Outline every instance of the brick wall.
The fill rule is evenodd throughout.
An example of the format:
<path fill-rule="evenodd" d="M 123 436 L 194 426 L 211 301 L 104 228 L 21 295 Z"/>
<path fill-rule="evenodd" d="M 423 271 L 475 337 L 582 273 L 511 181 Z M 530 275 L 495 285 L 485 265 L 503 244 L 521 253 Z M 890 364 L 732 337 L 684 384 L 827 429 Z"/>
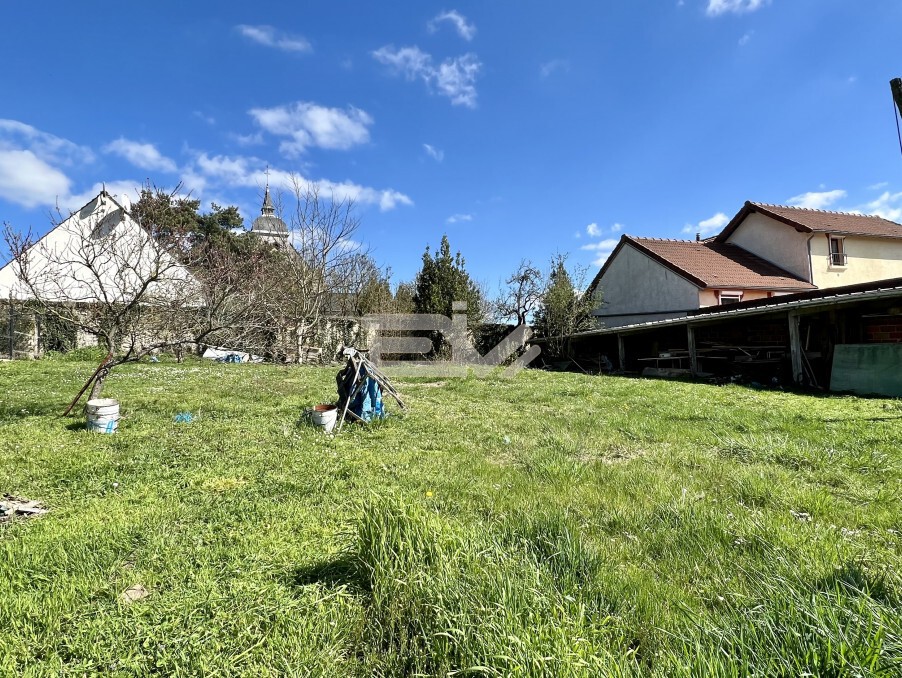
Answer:
<path fill-rule="evenodd" d="M 863 318 L 864 330 L 865 343 L 898 343 L 902 342 L 902 316 L 886 316 L 878 318 Z"/>
<path fill-rule="evenodd" d="M 697 336 L 697 341 L 714 342 L 737 345 L 789 345 L 788 322 L 784 320 L 773 321 L 750 318 L 743 321 L 728 323 L 721 325 L 708 325 L 700 327 Z"/>

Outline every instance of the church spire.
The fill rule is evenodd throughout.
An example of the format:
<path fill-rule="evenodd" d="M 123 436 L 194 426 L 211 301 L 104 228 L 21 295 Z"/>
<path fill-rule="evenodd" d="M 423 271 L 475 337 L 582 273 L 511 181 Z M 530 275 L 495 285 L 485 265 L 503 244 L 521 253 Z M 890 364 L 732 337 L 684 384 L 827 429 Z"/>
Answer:
<path fill-rule="evenodd" d="M 269 188 L 269 168 L 268 164 L 265 172 L 266 176 L 266 183 L 264 199 L 261 209 L 261 215 L 273 215 L 275 211 L 270 195 Z"/>
<path fill-rule="evenodd" d="M 286 224 L 274 213 L 276 211 L 271 198 L 269 188 L 269 168 L 267 165 L 266 174 L 266 184 L 263 202 L 261 208 L 261 215 L 255 219 L 252 225 L 251 232 L 256 234 L 265 241 L 277 245 L 281 245 L 287 242 L 289 235 Z"/>

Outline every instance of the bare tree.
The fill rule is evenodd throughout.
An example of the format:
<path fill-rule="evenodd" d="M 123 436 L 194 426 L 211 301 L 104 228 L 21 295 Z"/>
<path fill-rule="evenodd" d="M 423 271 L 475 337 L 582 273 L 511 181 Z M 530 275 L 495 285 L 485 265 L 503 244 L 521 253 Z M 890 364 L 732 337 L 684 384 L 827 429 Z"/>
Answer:
<path fill-rule="evenodd" d="M 39 241 L 4 224 L 3 235 L 11 256 L 9 280 L 3 280 L 16 298 L 32 300 L 42 313 L 95 337 L 110 356 L 106 371 L 122 363 L 136 361 L 151 352 L 209 341 L 221 332 L 241 326 L 262 291 L 238 275 L 250 265 L 246 257 L 240 260 L 229 251 L 204 250 L 203 261 L 186 262 L 179 240 L 153 234 L 133 220 L 127 210 L 104 191 L 98 197 L 58 224 Z M 104 379 L 97 379 L 91 396 L 99 396 Z M 204 263 L 202 275 L 192 271 Z"/>
<path fill-rule="evenodd" d="M 516 271 L 507 278 L 495 302 L 495 311 L 498 318 L 505 320 L 513 319 L 517 325 L 525 324 L 542 299 L 544 288 L 542 272 L 529 260 L 523 259 L 520 263 Z"/>
<path fill-rule="evenodd" d="M 308 342 L 315 342 L 322 327 L 323 315 L 341 309 L 343 298 L 349 293 L 350 283 L 360 275 L 361 257 L 366 256 L 366 248 L 354 238 L 360 225 L 352 199 L 331 193 L 325 197 L 317 184 L 304 182 L 292 176 L 290 191 L 291 208 L 279 210 L 287 219 L 291 237 L 286 247 L 273 249 L 265 276 L 274 279 L 264 304 L 267 313 L 275 327 L 289 328 L 277 342 L 288 352 L 293 354 Z M 278 201 L 280 207 L 285 203 L 280 195 Z"/>

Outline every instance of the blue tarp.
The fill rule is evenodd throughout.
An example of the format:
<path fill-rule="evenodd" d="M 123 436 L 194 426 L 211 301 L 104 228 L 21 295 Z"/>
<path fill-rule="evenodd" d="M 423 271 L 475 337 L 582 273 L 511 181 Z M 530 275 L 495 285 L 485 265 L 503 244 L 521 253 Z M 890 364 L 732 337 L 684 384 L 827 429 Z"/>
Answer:
<path fill-rule="evenodd" d="M 357 390 L 349 406 L 349 410 L 364 421 L 368 422 L 374 419 L 383 419 L 385 416 L 381 388 L 377 382 L 366 374 L 366 369 L 362 367 L 360 379 L 363 383 L 362 388 Z"/>

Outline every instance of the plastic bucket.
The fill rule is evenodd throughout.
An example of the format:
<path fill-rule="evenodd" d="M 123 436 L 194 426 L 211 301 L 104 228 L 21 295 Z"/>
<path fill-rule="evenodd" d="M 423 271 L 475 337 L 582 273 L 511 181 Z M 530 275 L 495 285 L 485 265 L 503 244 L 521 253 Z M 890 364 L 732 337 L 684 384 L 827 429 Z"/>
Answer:
<path fill-rule="evenodd" d="M 113 433 L 117 429 L 119 418 L 119 402 L 113 399 L 96 399 L 89 400 L 86 406 L 87 426 L 88 430 L 101 433 Z"/>
<path fill-rule="evenodd" d="M 335 427 L 337 419 L 337 410 L 336 406 L 329 404 L 318 404 L 310 410 L 310 418 L 312 423 L 326 432 L 331 432 Z"/>

